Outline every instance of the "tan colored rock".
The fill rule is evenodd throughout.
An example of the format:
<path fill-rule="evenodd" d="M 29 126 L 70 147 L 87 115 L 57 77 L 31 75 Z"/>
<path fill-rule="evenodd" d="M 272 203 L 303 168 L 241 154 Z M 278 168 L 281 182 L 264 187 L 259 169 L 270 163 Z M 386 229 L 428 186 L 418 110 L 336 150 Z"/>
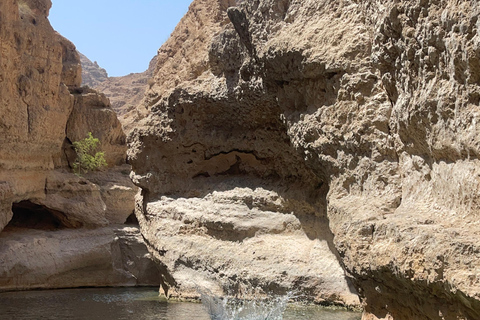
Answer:
<path fill-rule="evenodd" d="M 248 57 L 232 28 L 228 26 L 225 37 L 218 34 L 227 23 L 226 8 L 233 3 L 226 1 L 196 1 L 177 27 L 171 38 L 160 50 L 155 83 L 148 92 L 146 108 L 151 112 L 143 127 L 135 128 L 131 136 L 130 154 L 134 170 L 133 181 L 142 188 L 142 197 L 137 205 L 140 225 L 149 247 L 161 265 L 163 279 L 162 288 L 165 295 L 186 298 L 198 296 L 194 286 L 201 284 L 225 293 L 241 284 L 262 288 L 265 292 L 283 294 L 292 289 L 305 296 L 306 300 L 347 305 L 358 305 L 359 301 L 337 258 L 327 220 L 321 178 L 303 165 L 303 160 L 290 145 L 274 97 L 263 94 L 259 79 L 251 81 L 259 87 L 243 93 L 234 84 L 241 78 L 231 72 L 243 65 L 242 61 L 225 62 L 233 51 L 228 48 L 233 43 L 242 50 L 236 57 L 240 59 Z M 213 58 L 215 65 L 214 73 L 221 76 L 224 66 L 227 79 L 214 76 L 207 67 Z M 197 24 L 204 26 L 199 33 L 196 28 Z"/>
<path fill-rule="evenodd" d="M 45 198 L 34 202 L 61 213 L 58 217 L 65 226 L 71 228 L 101 226 L 107 225 L 108 221 L 105 216 L 106 210 L 106 206 L 102 199 L 100 188 L 99 186 L 85 179 L 67 172 L 53 171 L 47 176 L 45 191 Z"/>
<path fill-rule="evenodd" d="M 100 67 L 96 61 L 94 62 L 90 61 L 86 56 L 79 52 L 80 59 L 82 67 L 82 86 L 87 86 L 96 90 L 96 86 L 108 79 L 108 74 L 105 69 Z"/>
<path fill-rule="evenodd" d="M 90 87 L 103 93 L 110 101 L 113 109 L 116 113 L 124 129 L 127 133 L 135 126 L 135 123 L 144 117 L 144 112 L 140 112 L 137 107 L 144 97 L 144 94 L 149 85 L 153 83 L 151 78 L 157 61 L 157 55 L 150 61 L 148 69 L 141 73 L 133 73 L 119 77 L 108 77 L 106 71 L 97 64 L 92 62 L 85 56 L 80 54 L 82 66 L 82 76 L 83 80 L 82 84 Z"/>
<path fill-rule="evenodd" d="M 252 181 L 233 180 L 231 181 L 222 180 L 218 185 L 209 185 L 212 190 L 202 197 L 172 197 L 164 196 L 159 201 L 146 203 L 145 216 L 139 215 L 145 238 L 153 240 L 151 244 L 155 256 L 173 279 L 167 279 L 161 289 L 166 296 L 186 299 L 199 298 L 198 287 L 213 289 L 224 295 L 240 284 L 262 288 L 265 292 L 273 294 L 285 294 L 292 290 L 300 294 L 309 292 L 308 298 L 318 303 L 333 302 L 344 305 L 358 305 L 358 298 L 353 288 L 349 288 L 348 283 L 336 257 L 328 245 L 332 241 L 326 218 L 313 216 L 314 209 L 302 202 L 295 203 L 285 195 L 285 189 L 279 190 L 272 186 L 253 186 Z M 299 212 L 302 205 L 305 212 Z"/>
<path fill-rule="evenodd" d="M 281 1 L 265 0 L 245 1 L 227 11 L 232 25 L 221 19 L 205 19 L 205 12 L 225 12 L 214 7 L 227 2 L 196 0 L 170 39 L 161 49 L 169 59 L 159 59 L 153 84 L 143 102 L 148 115 L 129 137 L 134 182 L 143 189 L 136 206 L 142 229 L 157 259 L 163 263 L 164 286 L 176 288 L 192 269 L 201 270 L 199 278 L 223 282 L 222 274 L 242 276 L 241 268 L 229 258 L 202 251 L 204 246 L 225 247 L 236 256 L 261 234 L 255 234 L 241 241 L 214 238 L 220 227 L 226 229 L 229 238 L 236 239 L 245 229 L 241 215 L 250 215 L 256 206 L 234 210 L 238 196 L 234 188 L 264 189 L 294 203 L 292 216 L 301 221 L 303 206 L 313 207 L 309 216 L 328 221 L 328 228 L 315 227 L 320 237 L 331 231 L 334 237 L 327 247 L 353 279 L 365 308 L 364 319 L 480 319 L 480 305 L 478 197 L 478 128 L 480 63 L 478 25 L 479 7 L 477 1 Z M 212 197 L 215 192 L 226 192 L 231 203 Z M 291 214 L 279 208 L 271 209 L 272 217 Z M 205 225 L 192 235 L 187 226 Z M 261 266 L 249 269 L 250 274 L 263 274 Z M 194 254 L 196 240 L 203 245 L 197 248 L 204 255 Z M 251 224 L 259 226 L 267 223 L 252 219 Z M 179 70 L 174 68 L 174 61 L 181 61 Z M 193 25 L 203 25 L 193 32 Z M 211 264 L 218 268 L 207 270 Z"/>
<path fill-rule="evenodd" d="M 81 88 L 81 70 L 79 56 L 74 45 L 53 30 L 47 18 L 51 4 L 50 0 L 8 0 L 0 2 L 0 232 L 0 290 L 86 286 L 157 284 L 159 280 L 151 281 L 157 276 L 140 236 L 135 229 L 104 227 L 113 223 L 124 223 L 133 211 L 136 189 L 128 179 L 129 166 L 125 164 L 125 137 L 120 124 L 106 97 L 91 89 Z M 71 143 L 85 138 L 89 131 L 99 138 L 110 168 L 104 172 L 89 174 L 89 179 L 75 176 L 70 169 L 76 155 Z M 98 229 L 64 229 L 81 227 Z"/>
<path fill-rule="evenodd" d="M 11 187 L 14 200 L 38 196 L 43 192 L 47 170 L 53 169 L 53 159 L 61 149 L 65 134 L 65 125 L 73 106 L 73 99 L 67 87 L 80 84 L 80 64 L 74 63 L 75 53 L 71 51 L 73 45 L 55 32 L 46 18 L 51 5 L 50 1 L 5 0 L 0 3 L 1 16 L 0 25 L 0 137 L 1 150 L 0 155 L 0 181 L 6 181 Z"/>
<path fill-rule="evenodd" d="M 128 217 L 134 213 L 135 205 L 135 196 L 138 190 L 138 189 L 130 180 L 129 176 L 131 169 L 130 165 L 126 165 L 121 166 L 117 166 L 106 171 L 92 172 L 86 175 L 85 178 L 99 187 L 101 196 L 106 208 L 105 213 L 105 217 L 110 223 L 117 224 L 125 223 Z"/>
<path fill-rule="evenodd" d="M 31 200 L 36 204 L 44 206 L 55 215 L 61 224 L 69 228 L 90 227 L 100 227 L 109 224 L 118 224 L 125 223 L 127 219 L 134 211 L 134 200 L 137 189 L 130 180 L 128 175 L 131 168 L 127 165 L 120 167 L 116 167 L 106 171 L 92 172 L 83 177 L 77 176 L 65 171 L 56 170 L 49 173 L 46 180 L 45 191 L 45 197 Z"/>
<path fill-rule="evenodd" d="M 3 257 L 0 261 L 0 291 L 7 290 L 38 289 L 74 287 L 83 287 L 152 285 L 159 285 L 158 272 L 154 263 L 148 258 L 148 254 L 139 233 L 138 228 L 122 226 L 91 229 L 61 229 L 54 231 L 12 228 L 8 228 L 0 234 L 0 251 Z"/>
<path fill-rule="evenodd" d="M 55 167 L 66 167 L 65 152 L 69 148 L 65 144 L 66 135 L 72 141 L 82 139 L 90 130 L 101 138 L 102 146 L 107 150 L 107 159 L 112 164 L 124 164 L 125 140 L 121 127 L 109 105 L 108 100 L 95 92 L 79 89 L 81 81 L 81 68 L 78 54 L 74 45 L 54 31 L 50 25 L 47 18 L 51 2 L 47 0 L 38 1 L 28 0 L 13 1 L 8 0 L 1 3 L 1 28 L 0 85 L 0 100 L 3 107 L 0 110 L 0 141 L 2 148 L 0 155 L 0 180 L 9 184 L 13 194 L 13 201 L 43 197 L 46 175 Z"/>
<path fill-rule="evenodd" d="M 129 226 L 118 227 L 114 229 L 115 235 L 114 241 L 112 247 L 112 251 L 114 267 L 118 270 L 122 270 L 130 279 L 129 283 L 133 282 L 135 286 L 159 286 L 160 282 L 160 273 L 157 264 L 153 262 L 153 259 L 146 247 L 138 226 L 129 225 Z"/>
<path fill-rule="evenodd" d="M 83 87 L 74 91 L 75 103 L 71 114 L 66 126 L 66 137 L 72 142 L 83 140 L 87 137 L 89 132 L 101 141 L 97 149 L 105 152 L 105 159 L 110 167 L 112 166 L 125 164 L 126 158 L 126 138 L 116 114 L 112 109 L 108 98 L 104 95 L 94 90 Z"/>
<path fill-rule="evenodd" d="M 13 215 L 11 208 L 13 193 L 11 189 L 11 186 L 6 182 L 0 182 L 0 233 L 8 223 L 11 219 Z"/>

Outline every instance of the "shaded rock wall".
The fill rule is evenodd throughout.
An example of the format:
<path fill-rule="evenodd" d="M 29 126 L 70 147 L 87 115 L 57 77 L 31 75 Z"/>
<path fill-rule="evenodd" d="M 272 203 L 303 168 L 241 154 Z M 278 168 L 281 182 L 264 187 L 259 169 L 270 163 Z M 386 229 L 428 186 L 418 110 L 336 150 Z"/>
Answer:
<path fill-rule="evenodd" d="M 129 137 L 134 182 L 143 189 L 137 203 L 137 215 L 149 246 L 163 270 L 165 291 L 186 288 L 187 277 L 226 288 L 231 279 L 278 290 L 293 285 L 318 300 L 347 302 L 347 276 L 351 276 L 365 308 L 364 319 L 478 319 L 480 315 L 480 295 L 477 200 L 479 81 L 479 6 L 477 1 L 294 1 L 253 0 L 243 1 L 227 11 L 230 22 L 224 17 L 226 7 L 235 5 L 226 1 L 195 1 L 169 40 L 160 50 L 168 59 L 159 58 L 154 83 L 148 92 L 144 106 L 150 114 Z M 346 274 L 337 278 L 335 295 L 328 296 L 331 287 L 318 285 L 332 280 L 319 270 L 326 265 L 342 267 Z M 289 260 L 312 267 L 300 281 L 281 264 Z M 255 241 L 263 242 L 265 265 L 254 265 L 257 259 L 245 254 L 253 251 Z M 310 245 L 326 248 L 310 250 L 308 259 L 296 248 L 297 259 L 287 258 L 292 241 L 304 250 Z M 223 258 L 215 253 L 223 250 L 233 253 Z M 264 275 L 265 266 L 272 266 L 270 278 Z M 312 270 L 318 278 L 307 276 Z M 197 24 L 203 31 L 192 30 Z"/>
<path fill-rule="evenodd" d="M 156 265 L 151 260 L 142 240 L 138 228 L 123 226 L 111 226 L 97 229 L 63 229 L 49 232 L 47 237 L 44 231 L 32 229 L 28 230 L 22 230 L 11 228 L 0 234 L 0 251 L 3 257 L 0 263 L 0 291 L 13 290 L 85 287 L 151 285 L 158 284 L 158 274 Z M 35 257 L 35 259 L 25 259 L 25 257 Z"/>

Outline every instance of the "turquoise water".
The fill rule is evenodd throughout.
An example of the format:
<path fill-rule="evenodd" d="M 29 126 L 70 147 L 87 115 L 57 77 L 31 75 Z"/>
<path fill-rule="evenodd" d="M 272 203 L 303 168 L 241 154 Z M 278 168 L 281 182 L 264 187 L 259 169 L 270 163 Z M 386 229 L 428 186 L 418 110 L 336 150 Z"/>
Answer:
<path fill-rule="evenodd" d="M 109 288 L 103 289 L 93 288 L 91 289 L 79 289 L 32 291 L 0 293 L 0 319 L 5 320 L 43 319 L 54 320 L 76 319 L 81 320 L 85 319 L 118 320 L 126 319 L 147 320 L 210 320 L 208 313 L 201 303 L 167 303 L 159 301 L 157 288 Z M 361 314 L 345 311 L 337 311 L 314 307 L 288 307 L 284 314 L 283 320 L 361 320 Z"/>

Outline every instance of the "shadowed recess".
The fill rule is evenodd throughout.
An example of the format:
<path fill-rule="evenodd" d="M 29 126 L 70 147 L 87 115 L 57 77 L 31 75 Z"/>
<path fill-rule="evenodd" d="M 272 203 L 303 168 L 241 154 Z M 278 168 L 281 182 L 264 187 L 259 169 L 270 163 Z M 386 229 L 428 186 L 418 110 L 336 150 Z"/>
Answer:
<path fill-rule="evenodd" d="M 21 201 L 12 205 L 13 216 L 7 227 L 18 228 L 38 229 L 45 230 L 54 230 L 61 229 L 66 227 L 57 216 L 62 214 L 44 206 L 36 204 L 30 201 Z"/>

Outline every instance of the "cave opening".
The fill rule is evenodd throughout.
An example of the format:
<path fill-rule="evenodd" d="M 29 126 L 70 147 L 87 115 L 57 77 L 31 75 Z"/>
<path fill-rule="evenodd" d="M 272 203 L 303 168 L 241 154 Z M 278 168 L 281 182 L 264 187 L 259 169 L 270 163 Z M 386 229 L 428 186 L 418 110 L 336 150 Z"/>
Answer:
<path fill-rule="evenodd" d="M 132 225 L 137 226 L 139 225 L 139 222 L 135 214 L 136 213 L 132 213 L 132 214 L 128 216 L 124 224 L 128 225 Z"/>
<path fill-rule="evenodd" d="M 6 227 L 7 228 L 24 228 L 28 229 L 51 230 L 58 230 L 66 227 L 58 217 L 61 213 L 41 205 L 36 204 L 30 201 L 26 200 L 17 203 L 13 203 L 12 207 L 13 217 Z"/>

